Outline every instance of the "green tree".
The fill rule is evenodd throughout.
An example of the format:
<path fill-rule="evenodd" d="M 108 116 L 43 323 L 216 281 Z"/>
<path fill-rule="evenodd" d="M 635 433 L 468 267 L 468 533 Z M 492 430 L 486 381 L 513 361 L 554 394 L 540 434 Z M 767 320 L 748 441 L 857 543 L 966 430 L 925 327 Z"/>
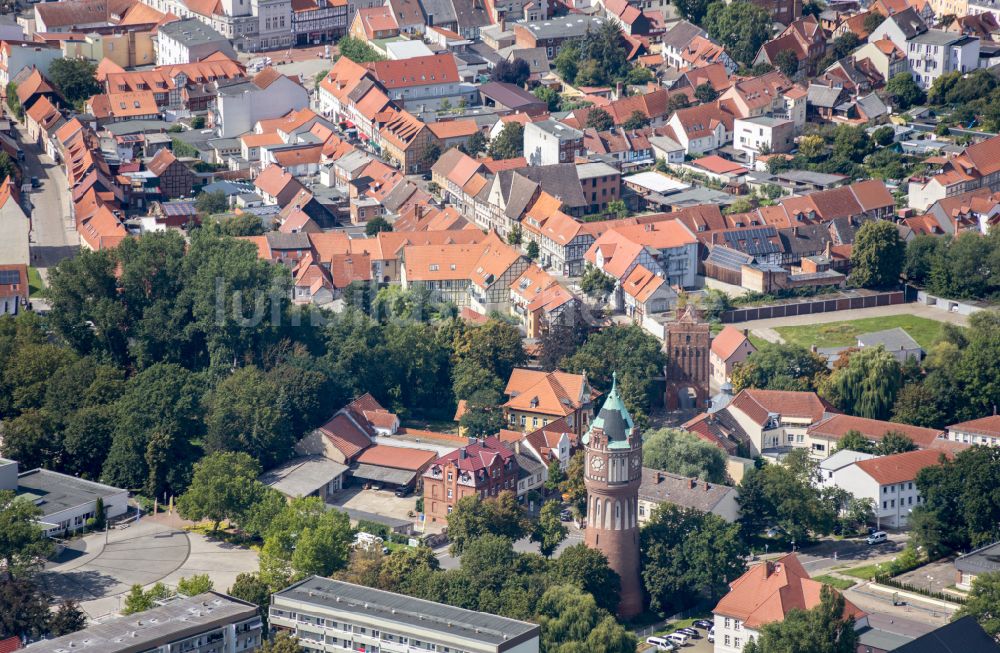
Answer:
<path fill-rule="evenodd" d="M 600 391 L 607 392 L 611 389 L 613 372 L 617 373 L 619 392 L 637 427 L 644 428 L 647 417 L 658 397 L 658 392 L 653 377 L 661 375 L 665 360 L 660 341 L 635 324 L 626 326 L 616 325 L 591 334 L 575 354 L 565 360 L 566 370 L 575 373 L 587 373 L 589 382 Z"/>
<path fill-rule="evenodd" d="M 79 631 L 87 627 L 88 623 L 87 617 L 75 600 L 69 599 L 61 603 L 55 613 L 52 614 L 48 625 L 49 632 L 52 637 L 58 637 Z"/>
<path fill-rule="evenodd" d="M 599 132 L 608 130 L 615 125 L 612 117 L 606 110 L 596 107 L 589 110 L 587 114 L 585 127 L 594 129 Z"/>
<path fill-rule="evenodd" d="M 243 572 L 238 574 L 233 584 L 226 593 L 230 596 L 259 606 L 259 613 L 266 623 L 271 592 L 267 584 L 262 581 L 258 573 Z"/>
<path fill-rule="evenodd" d="M 208 519 L 213 522 L 213 532 L 218 530 L 220 523 L 224 520 L 239 522 L 247 516 L 253 502 L 259 494 L 255 490 L 261 470 L 260 465 L 246 453 L 221 451 L 209 454 L 195 465 L 192 481 L 187 490 L 179 499 L 177 505 L 179 514 L 185 519 L 197 521 Z"/>
<path fill-rule="evenodd" d="M 633 130 L 642 129 L 650 124 L 650 119 L 646 114 L 636 109 L 622 125 L 622 129 Z"/>
<path fill-rule="evenodd" d="M 303 653 L 304 649 L 298 645 L 298 639 L 286 633 L 278 633 L 275 637 L 269 640 L 265 641 L 260 649 L 260 653 Z"/>
<path fill-rule="evenodd" d="M 475 540 L 487 534 L 491 534 L 516 541 L 525 535 L 527 528 L 525 517 L 512 492 L 505 491 L 496 496 L 481 500 L 475 495 L 459 499 L 448 519 L 448 535 L 452 555 L 459 555 Z"/>
<path fill-rule="evenodd" d="M 710 4 L 710 0 L 678 0 L 676 6 L 683 18 L 697 25 L 701 25 Z"/>
<path fill-rule="evenodd" d="M 549 501 L 543 505 L 538 519 L 531 534 L 531 540 L 539 543 L 541 554 L 547 558 L 552 555 L 568 534 L 568 530 L 561 520 L 560 516 L 562 508 L 559 501 Z"/>
<path fill-rule="evenodd" d="M 798 345 L 768 343 L 763 345 L 743 362 L 737 365 L 731 377 L 734 393 L 747 388 L 808 391 L 815 390 L 827 372 L 826 360 L 806 348 Z"/>
<path fill-rule="evenodd" d="M 896 225 L 890 221 L 877 220 L 865 222 L 858 230 L 851 255 L 851 283 L 866 288 L 889 288 L 898 286 L 906 255 L 906 246 L 900 238 Z"/>
<path fill-rule="evenodd" d="M 488 143 L 485 137 L 481 131 L 477 130 L 465 143 L 461 148 L 470 156 L 475 157 L 479 154 L 486 151 Z"/>
<path fill-rule="evenodd" d="M 879 127 L 872 132 L 872 139 L 880 146 L 885 147 L 893 143 L 895 133 L 893 127 L 886 125 L 884 125 Z"/>
<path fill-rule="evenodd" d="M 549 491 L 556 491 L 564 481 L 566 478 L 566 473 L 564 472 L 558 459 L 554 459 L 547 465 L 547 476 L 544 487 Z"/>
<path fill-rule="evenodd" d="M 523 156 L 523 146 L 524 130 L 523 125 L 517 122 L 509 122 L 503 126 L 499 134 L 492 139 L 487 150 L 488 157 L 498 160 L 515 158 Z"/>
<path fill-rule="evenodd" d="M 534 240 L 530 240 L 527 245 L 525 249 L 526 256 L 531 260 L 537 260 L 540 254 L 538 242 Z"/>
<path fill-rule="evenodd" d="M 781 50 L 775 57 L 774 64 L 776 68 L 788 77 L 792 77 L 799 71 L 799 60 L 795 52 L 791 50 Z"/>
<path fill-rule="evenodd" d="M 982 628 L 992 637 L 997 638 L 1000 633 L 1000 572 L 989 572 L 978 575 L 973 581 L 968 600 L 954 616 L 954 620 L 969 616 L 974 617 Z"/>
<path fill-rule="evenodd" d="M 584 474 L 586 462 L 585 454 L 582 449 L 573 454 L 567 467 L 566 476 L 559 489 L 565 499 L 581 516 L 584 512 L 587 493 L 584 481 Z"/>
<path fill-rule="evenodd" d="M 558 91 L 551 87 L 547 86 L 540 86 L 532 91 L 532 92 L 538 99 L 546 103 L 550 112 L 556 112 L 561 110 L 562 98 Z"/>
<path fill-rule="evenodd" d="M 593 596 L 598 607 L 613 613 L 617 611 L 620 595 L 620 578 L 616 572 L 609 567 L 607 557 L 601 552 L 591 548 L 582 542 L 565 548 L 553 563 L 552 574 L 558 583 L 571 584 Z"/>
<path fill-rule="evenodd" d="M 848 430 L 838 444 L 837 451 L 846 450 L 872 454 L 876 453 L 877 445 L 857 430 Z"/>
<path fill-rule="evenodd" d="M 185 596 L 191 597 L 213 590 L 213 582 L 208 574 L 201 574 L 188 577 L 184 577 L 179 580 L 177 586 L 177 592 Z"/>
<path fill-rule="evenodd" d="M 44 534 L 36 521 L 42 514 L 41 509 L 32 502 L 18 499 L 13 491 L 0 490 L 0 561 L 9 576 L 16 577 L 27 576 L 42 566 L 44 559 L 55 551 L 51 542 Z"/>
<path fill-rule="evenodd" d="M 897 431 L 889 431 L 883 435 L 876 448 L 875 453 L 882 456 L 897 454 L 916 450 L 917 446 L 909 437 Z"/>
<path fill-rule="evenodd" d="M 538 602 L 536 619 L 541 628 L 540 650 L 546 653 L 555 653 L 559 651 L 586 651 L 594 653 L 634 653 L 637 643 L 635 637 L 615 621 L 614 617 L 598 607 L 592 596 L 571 585 L 554 585 L 546 590 Z"/>
<path fill-rule="evenodd" d="M 737 525 L 728 523 L 716 515 L 678 507 L 667 502 L 656 509 L 641 532 L 642 574 L 644 585 L 650 596 L 651 608 L 662 614 L 671 614 L 675 611 L 693 606 L 700 600 L 715 601 L 728 591 L 728 584 L 745 572 L 744 550 Z"/>
<path fill-rule="evenodd" d="M 226 212 L 229 207 L 227 198 L 224 192 L 220 190 L 221 191 L 201 192 L 196 197 L 195 204 L 197 211 L 204 216 Z"/>
<path fill-rule="evenodd" d="M 888 81 L 884 89 L 888 100 L 897 111 L 905 111 L 912 107 L 923 103 L 926 99 L 925 93 L 916 83 L 910 73 L 904 72 L 895 75 Z"/>
<path fill-rule="evenodd" d="M 377 216 L 367 222 L 365 229 L 366 236 L 373 237 L 381 232 L 391 232 L 393 229 L 391 224 L 383 216 Z"/>
<path fill-rule="evenodd" d="M 173 594 L 163 583 L 157 582 L 148 590 L 144 591 L 141 585 L 137 584 L 133 585 L 128 593 L 125 597 L 123 607 L 121 611 L 122 615 L 128 615 L 146 611 L 155 607 L 155 602 L 169 597 Z"/>
<path fill-rule="evenodd" d="M 435 143 L 431 143 L 425 147 L 419 161 L 421 168 L 428 171 L 438 160 L 442 154 L 440 146 Z"/>
<path fill-rule="evenodd" d="M 887 419 L 890 415 L 897 396 L 902 386 L 901 365 L 892 353 L 880 346 L 865 348 L 850 354 L 847 363 L 835 370 L 824 382 L 821 388 L 821 395 L 839 409 L 851 414 L 874 419 Z"/>
<path fill-rule="evenodd" d="M 364 40 L 349 36 L 344 36 L 338 41 L 337 46 L 338 50 L 341 55 L 350 59 L 356 63 L 363 63 L 381 61 L 386 58 L 372 47 Z"/>
<path fill-rule="evenodd" d="M 286 586 L 290 582 L 311 575 L 328 576 L 347 564 L 350 544 L 353 539 L 353 533 L 347 513 L 327 509 L 319 497 L 295 498 L 279 513 L 272 518 L 265 532 L 264 543 L 260 555 L 260 578 L 274 591 Z"/>
<path fill-rule="evenodd" d="M 769 527 L 778 525 L 798 543 L 806 541 L 811 534 L 827 534 L 832 531 L 836 518 L 836 505 L 823 501 L 818 489 L 812 484 L 815 474 L 807 450 L 793 450 L 783 466 L 769 464 L 751 470 L 745 475 L 739 486 L 740 523 L 744 538 L 750 539 Z"/>
<path fill-rule="evenodd" d="M 15 82 L 11 81 L 6 85 L 6 92 L 7 104 L 10 111 L 19 121 L 24 119 L 24 110 L 20 103 L 17 93 L 17 86 Z"/>
<path fill-rule="evenodd" d="M 710 4 L 707 9 L 704 25 L 710 36 L 722 44 L 731 57 L 738 62 L 751 65 L 761 46 L 772 37 L 770 13 L 748 2 L 735 2 L 729 5 L 718 1 Z"/>
<path fill-rule="evenodd" d="M 972 447 L 958 453 L 952 460 L 942 459 L 938 465 L 923 468 L 916 476 L 916 485 L 922 498 L 922 504 L 913 510 L 911 529 L 915 542 L 925 547 L 932 559 L 950 551 L 968 550 L 1000 539 L 1000 451 L 992 447 Z"/>
<path fill-rule="evenodd" d="M 75 59 L 61 58 L 51 62 L 48 71 L 48 78 L 59 91 L 66 101 L 76 106 L 81 106 L 83 102 L 92 96 L 101 92 L 101 87 L 95 77 L 96 65 L 87 59 Z"/>
<path fill-rule="evenodd" d="M 624 201 L 619 199 L 608 202 L 607 208 L 607 212 L 617 218 L 622 218 L 627 217 L 629 211 Z"/>
<path fill-rule="evenodd" d="M 292 413 L 286 399 L 274 383 L 255 365 L 239 369 L 222 381 L 212 393 L 206 418 L 207 431 L 205 442 L 207 451 L 242 451 L 257 459 L 263 468 L 269 468 L 287 459 L 297 434 L 292 432 L 290 420 Z"/>
<path fill-rule="evenodd" d="M 464 365 L 474 365 L 490 372 L 492 376 L 505 382 L 510 376 L 515 368 L 523 367 L 527 361 L 523 346 L 520 332 L 515 326 L 499 320 L 491 319 L 482 325 L 466 328 L 456 336 L 453 345 L 453 353 L 456 369 Z"/>
<path fill-rule="evenodd" d="M 491 80 L 497 82 L 509 83 L 521 87 L 526 83 L 531 74 L 529 64 L 524 60 L 516 56 L 514 59 L 509 61 L 504 59 L 497 62 L 491 74 Z"/>
<path fill-rule="evenodd" d="M 687 477 L 696 477 L 709 482 L 721 484 L 727 481 L 727 457 L 722 449 L 685 431 L 669 428 L 662 428 L 644 434 L 643 459 L 644 466 L 681 475 Z"/>
<path fill-rule="evenodd" d="M 705 82 L 696 86 L 694 93 L 695 98 L 702 103 L 709 103 L 714 101 L 718 98 L 718 94 L 711 84 L 707 82 Z"/>
<path fill-rule="evenodd" d="M 615 278 L 605 273 L 598 267 L 587 264 L 580 282 L 581 289 L 589 296 L 604 301 L 609 294 L 613 291 L 617 281 Z"/>
<path fill-rule="evenodd" d="M 49 630 L 51 615 L 49 605 L 49 598 L 31 579 L 8 577 L 0 579 L 0 638 L 16 637 L 34 639 L 44 636 Z"/>
<path fill-rule="evenodd" d="M 912 382 L 907 384 L 901 389 L 893 406 L 892 421 L 900 423 L 932 428 L 943 428 L 948 420 L 948 416 L 941 406 L 941 402 L 944 398 L 941 393 L 936 392 L 931 388 L 941 376 L 932 373 L 924 383 Z"/>
<path fill-rule="evenodd" d="M 744 648 L 744 653 L 852 653 L 856 650 L 858 636 L 854 628 L 854 616 L 844 616 L 845 600 L 838 592 L 828 585 L 823 585 L 820 592 L 820 604 L 808 611 L 793 609 L 780 621 L 771 622 L 761 628 L 759 637 Z"/>
<path fill-rule="evenodd" d="M 814 134 L 811 134 L 802 136 L 799 142 L 799 154 L 807 159 L 817 159 L 825 153 L 826 149 L 826 143 L 822 136 Z"/>
<path fill-rule="evenodd" d="M 942 255 L 947 243 L 939 237 L 927 234 L 923 234 L 915 237 L 907 243 L 905 259 L 902 272 L 907 281 L 922 286 L 926 285 L 931 276 L 931 272 L 938 257 Z"/>

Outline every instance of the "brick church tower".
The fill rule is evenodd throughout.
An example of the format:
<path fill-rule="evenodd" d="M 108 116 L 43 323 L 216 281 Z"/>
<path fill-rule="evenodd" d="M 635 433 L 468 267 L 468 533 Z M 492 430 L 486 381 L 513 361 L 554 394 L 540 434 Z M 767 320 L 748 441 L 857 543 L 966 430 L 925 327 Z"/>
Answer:
<path fill-rule="evenodd" d="M 582 440 L 586 453 L 584 480 L 587 491 L 587 508 L 586 545 L 604 552 L 611 568 L 621 577 L 619 616 L 629 618 L 642 613 L 644 604 L 640 575 L 639 528 L 637 518 L 638 494 L 642 473 L 642 439 L 620 397 L 616 380 L 603 406 Z"/>
<path fill-rule="evenodd" d="M 709 397 L 710 359 L 711 336 L 709 323 L 702 319 L 697 309 L 690 305 L 681 309 L 675 320 L 667 324 L 664 347 L 667 358 L 666 375 L 665 405 L 668 410 L 687 409 L 703 409 Z"/>

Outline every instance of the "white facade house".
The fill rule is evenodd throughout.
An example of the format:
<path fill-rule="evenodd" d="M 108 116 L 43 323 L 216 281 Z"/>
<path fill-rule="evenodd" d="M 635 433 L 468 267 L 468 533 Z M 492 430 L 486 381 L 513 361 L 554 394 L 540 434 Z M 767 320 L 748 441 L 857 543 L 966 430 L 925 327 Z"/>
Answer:
<path fill-rule="evenodd" d="M 583 153 L 583 132 L 554 120 L 543 121 L 526 123 L 524 127 L 523 150 L 524 156 L 530 165 L 538 166 L 572 162 L 575 157 Z"/>
<path fill-rule="evenodd" d="M 836 487 L 836 475 L 837 473 L 859 461 L 869 460 L 877 456 L 873 454 L 843 449 L 825 459 L 819 462 L 817 466 L 817 485 L 823 488 L 832 487 Z"/>
<path fill-rule="evenodd" d="M 944 74 L 954 72 L 968 73 L 976 69 L 979 65 L 980 40 L 976 37 L 940 30 L 928 30 L 907 41 L 905 52 L 913 78 L 925 90 L 930 88 L 935 80 Z"/>
<path fill-rule="evenodd" d="M 5 180 L 0 186 L 0 264 L 6 265 L 13 264 L 19 264 L 30 265 L 30 247 L 29 242 L 31 227 L 31 221 L 10 191 L 10 180 Z"/>
<path fill-rule="evenodd" d="M 734 124 L 733 146 L 745 154 L 751 163 L 761 154 L 770 153 L 781 153 L 790 151 L 793 147 L 795 126 L 792 120 L 761 116 L 744 119 L 735 119 Z"/>
<path fill-rule="evenodd" d="M 926 449 L 856 461 L 833 472 L 828 484 L 845 490 L 857 499 L 869 499 L 874 502 L 878 528 L 906 528 L 913 509 L 922 502 L 915 481 L 918 472 L 926 467 L 939 464 L 941 451 Z"/>
<path fill-rule="evenodd" d="M 27 67 L 35 67 L 44 75 L 48 75 L 49 67 L 52 61 L 63 57 L 61 49 L 46 44 L 14 41 L 3 41 L 0 45 L 0 81 L 5 87 L 21 70 Z"/>
<path fill-rule="evenodd" d="M 159 27 L 157 34 L 157 65 L 171 65 L 198 62 L 217 52 L 221 53 L 234 60 L 238 57 L 229 40 L 213 28 L 194 18 L 165 23 Z"/>
<path fill-rule="evenodd" d="M 304 88 L 283 74 L 268 80 L 266 84 L 257 77 L 219 89 L 215 107 L 219 136 L 223 138 L 234 138 L 251 131 L 259 121 L 282 117 L 294 110 L 300 110 L 309 107 L 309 92 Z"/>
<path fill-rule="evenodd" d="M 17 461 L 0 459 L 0 490 L 10 490 L 25 496 L 44 496 L 47 500 L 39 505 L 42 511 L 37 520 L 47 536 L 55 536 L 81 529 L 86 525 L 87 520 L 94 517 L 98 498 L 103 501 L 105 516 L 109 519 L 125 514 L 127 510 L 128 490 L 122 489 L 43 469 L 37 469 L 19 473 Z"/>

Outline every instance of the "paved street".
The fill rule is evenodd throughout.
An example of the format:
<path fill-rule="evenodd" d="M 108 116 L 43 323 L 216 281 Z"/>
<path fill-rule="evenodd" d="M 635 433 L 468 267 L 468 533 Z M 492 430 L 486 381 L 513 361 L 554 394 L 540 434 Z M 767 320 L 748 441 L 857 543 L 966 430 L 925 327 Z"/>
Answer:
<path fill-rule="evenodd" d="M 227 590 L 238 573 L 257 570 L 257 552 L 221 542 L 212 541 L 198 533 L 189 533 L 179 528 L 179 520 L 162 515 L 156 518 L 145 518 L 125 529 L 112 529 L 107 534 L 97 533 L 72 541 L 69 547 L 39 575 L 41 584 L 56 600 L 75 599 L 90 617 L 100 617 L 119 610 L 122 597 L 135 584 L 147 586 L 159 581 L 174 587 L 181 578 L 206 573 L 212 578 L 216 589 Z"/>
<path fill-rule="evenodd" d="M 820 575 L 834 567 L 851 567 L 889 561 L 902 552 L 908 539 L 908 534 L 894 534 L 889 535 L 889 541 L 876 545 L 867 545 L 864 541 L 854 540 L 826 540 L 818 544 L 799 551 L 798 558 L 808 572 L 813 576 Z"/>
<path fill-rule="evenodd" d="M 41 186 L 27 194 L 33 208 L 31 215 L 32 225 L 31 253 L 33 266 L 40 269 L 44 279 L 47 275 L 47 268 L 54 266 L 60 261 L 76 254 L 79 244 L 79 238 L 71 217 L 70 204 L 70 195 L 63 169 L 49 158 L 36 144 L 29 144 L 26 130 L 18 126 L 19 138 L 25 153 L 25 159 L 22 165 L 25 182 L 30 181 L 31 177 L 38 177 Z"/>

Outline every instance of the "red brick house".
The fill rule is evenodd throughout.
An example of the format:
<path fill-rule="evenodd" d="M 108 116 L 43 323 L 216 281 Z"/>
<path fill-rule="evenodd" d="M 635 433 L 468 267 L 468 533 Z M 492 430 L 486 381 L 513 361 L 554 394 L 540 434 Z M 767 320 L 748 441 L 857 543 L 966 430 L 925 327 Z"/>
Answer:
<path fill-rule="evenodd" d="M 445 521 L 459 499 L 469 496 L 477 496 L 482 499 L 493 497 L 506 490 L 516 492 L 519 469 L 515 461 L 515 453 L 496 437 L 488 437 L 476 443 L 467 445 L 435 460 L 423 475 L 423 489 L 424 511 L 431 522 Z"/>

